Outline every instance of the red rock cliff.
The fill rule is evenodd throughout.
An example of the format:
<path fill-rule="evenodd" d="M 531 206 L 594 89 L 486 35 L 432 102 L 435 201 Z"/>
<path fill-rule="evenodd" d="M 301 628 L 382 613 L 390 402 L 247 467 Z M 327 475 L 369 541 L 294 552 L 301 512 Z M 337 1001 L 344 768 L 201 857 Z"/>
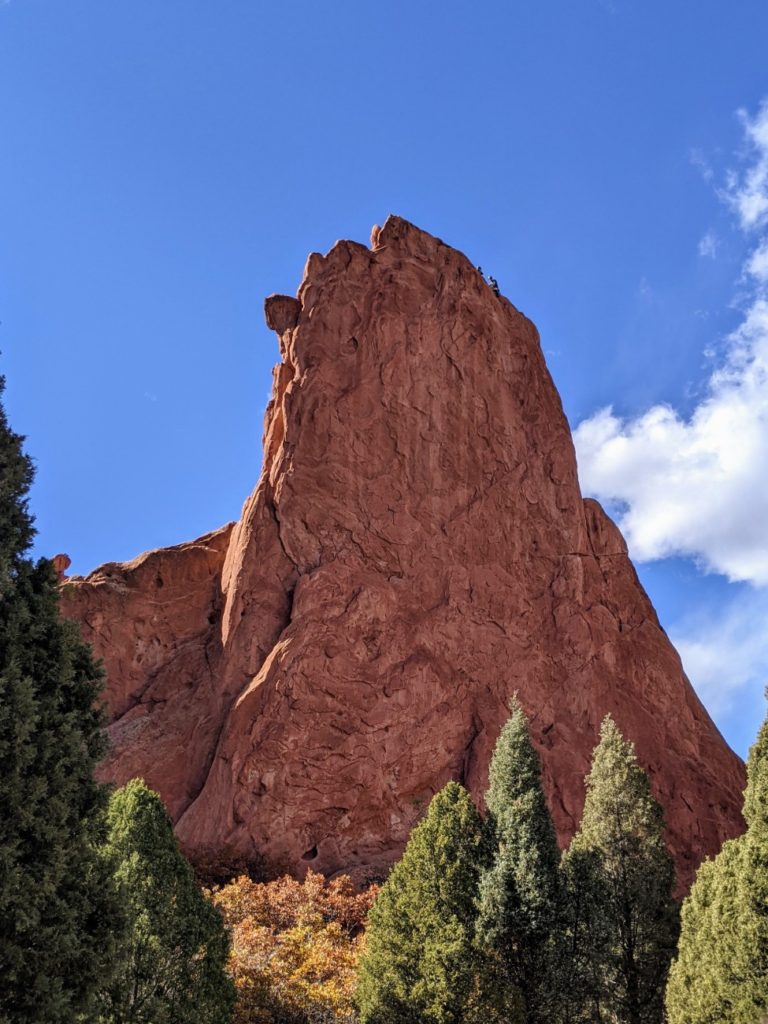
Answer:
<path fill-rule="evenodd" d="M 281 356 L 266 417 L 263 473 L 237 524 L 195 541 L 73 579 L 64 589 L 65 607 L 107 665 L 112 747 L 103 772 L 119 783 L 139 773 L 164 796 L 188 852 L 221 860 L 257 857 L 293 870 L 384 869 L 398 854 L 433 793 L 451 778 L 461 779 L 479 799 L 485 787 L 488 761 L 512 692 L 519 691 L 542 756 L 546 786 L 561 842 L 577 828 L 583 801 L 583 781 L 602 716 L 610 712 L 636 747 L 667 814 L 669 841 L 685 884 L 701 858 L 739 831 L 743 769 L 698 701 L 635 573 L 618 530 L 595 501 L 581 499 L 570 432 L 532 324 L 505 299 L 496 297 L 463 255 L 397 217 L 373 232 L 371 247 L 340 241 L 326 256 L 310 255 L 297 299 L 273 295 L 266 303 L 267 322 L 279 334 Z"/>

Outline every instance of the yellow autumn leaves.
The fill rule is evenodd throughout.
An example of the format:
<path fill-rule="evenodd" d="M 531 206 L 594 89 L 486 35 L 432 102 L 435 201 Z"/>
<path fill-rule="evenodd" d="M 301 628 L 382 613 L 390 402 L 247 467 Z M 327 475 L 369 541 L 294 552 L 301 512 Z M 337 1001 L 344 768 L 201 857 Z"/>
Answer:
<path fill-rule="evenodd" d="M 256 883 L 245 877 L 240 877 L 212 894 L 232 933 L 230 971 L 238 991 L 234 1024 L 297 1024 L 334 1021 L 343 1024 L 354 1022 L 353 997 L 366 917 L 377 891 L 374 886 L 358 894 L 346 876 L 328 881 L 321 875 L 310 871 L 303 883 L 287 877 L 268 883 Z"/>

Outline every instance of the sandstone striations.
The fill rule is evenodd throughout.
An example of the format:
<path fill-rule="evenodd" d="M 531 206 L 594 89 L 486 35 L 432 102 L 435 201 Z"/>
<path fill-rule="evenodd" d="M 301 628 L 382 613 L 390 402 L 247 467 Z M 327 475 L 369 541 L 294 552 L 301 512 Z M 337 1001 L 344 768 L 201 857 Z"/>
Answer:
<path fill-rule="evenodd" d="M 119 783 L 139 773 L 164 796 L 186 849 L 200 859 L 264 859 L 278 868 L 381 872 L 398 854 L 433 793 L 450 778 L 461 779 L 480 799 L 491 751 L 514 690 L 528 710 L 560 839 L 565 842 L 579 823 L 585 775 L 601 718 L 609 711 L 634 743 L 667 815 L 669 841 L 684 885 L 702 857 L 741 830 L 742 765 L 724 742 L 695 695 L 628 558 L 623 537 L 596 502 L 581 498 L 570 432 L 531 321 L 488 287 L 464 255 L 393 216 L 372 236 L 372 247 L 341 241 L 325 256 L 310 255 L 297 299 L 275 295 L 266 301 L 267 322 L 279 335 L 281 357 L 266 418 L 262 475 L 237 524 L 193 542 L 71 580 L 63 589 L 66 613 L 75 618 L 107 666 L 112 748 L 103 773 Z"/>

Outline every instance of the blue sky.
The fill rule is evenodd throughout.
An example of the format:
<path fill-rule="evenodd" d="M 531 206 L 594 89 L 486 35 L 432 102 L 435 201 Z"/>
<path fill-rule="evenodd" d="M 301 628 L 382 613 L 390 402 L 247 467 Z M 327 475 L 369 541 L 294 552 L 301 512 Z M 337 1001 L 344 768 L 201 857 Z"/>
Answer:
<path fill-rule="evenodd" d="M 761 276 L 768 198 L 767 5 L 761 0 L 725 5 L 717 0 L 544 0 L 540 2 L 294 2 L 154 0 L 8 0 L 0 5 L 0 331 L 9 413 L 39 465 L 34 494 L 40 553 L 69 552 L 76 571 L 193 537 L 235 517 L 259 473 L 262 420 L 277 343 L 263 323 L 262 299 L 272 291 L 294 292 L 308 251 L 325 250 L 340 236 L 366 241 L 371 227 L 394 211 L 446 239 L 497 277 L 505 294 L 535 320 L 577 439 L 584 489 L 603 498 L 623 523 L 643 580 L 706 702 L 730 742 L 743 754 L 756 733 L 768 671 L 768 494 L 760 460 L 768 451 L 768 321 L 761 318 L 768 274 Z"/>

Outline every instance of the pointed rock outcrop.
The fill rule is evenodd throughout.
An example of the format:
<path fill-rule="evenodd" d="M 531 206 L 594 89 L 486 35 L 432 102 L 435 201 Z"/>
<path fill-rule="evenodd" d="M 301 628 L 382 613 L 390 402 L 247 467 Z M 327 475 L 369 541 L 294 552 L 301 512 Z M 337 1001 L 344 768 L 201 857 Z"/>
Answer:
<path fill-rule="evenodd" d="M 310 255 L 297 299 L 273 295 L 266 303 L 267 322 L 279 334 L 281 355 L 266 416 L 262 475 L 237 524 L 196 541 L 68 581 L 64 604 L 107 665 L 112 747 L 103 772 L 118 783 L 138 773 L 163 794 L 187 851 L 205 860 L 265 860 L 276 869 L 383 871 L 397 856 L 433 794 L 450 778 L 461 779 L 479 800 L 484 789 L 490 755 L 515 690 L 529 714 L 560 839 L 565 842 L 580 822 L 584 778 L 601 719 L 609 711 L 635 746 L 667 815 L 669 841 L 684 885 L 701 859 L 739 831 L 743 771 L 694 693 L 629 560 L 622 536 L 597 503 L 581 498 L 570 431 L 532 323 L 503 297 L 496 297 L 464 255 L 403 220 L 392 216 L 372 236 L 372 247 L 339 241 L 326 256 Z"/>

